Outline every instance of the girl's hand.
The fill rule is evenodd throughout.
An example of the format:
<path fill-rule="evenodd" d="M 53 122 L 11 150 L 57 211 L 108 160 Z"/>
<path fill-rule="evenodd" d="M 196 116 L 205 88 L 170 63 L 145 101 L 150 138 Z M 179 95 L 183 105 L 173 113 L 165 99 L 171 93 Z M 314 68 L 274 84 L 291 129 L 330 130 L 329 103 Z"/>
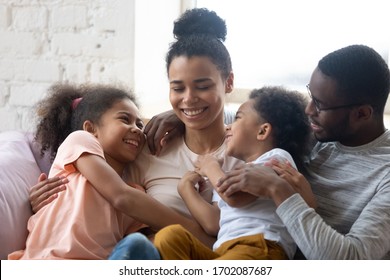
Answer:
<path fill-rule="evenodd" d="M 184 129 L 184 125 L 176 115 L 173 110 L 171 110 L 159 114 L 155 116 L 147 123 L 145 127 L 144 132 L 147 136 L 147 141 L 151 154 L 158 156 L 166 142 L 180 135 L 183 135 Z"/>
<path fill-rule="evenodd" d="M 284 162 L 281 162 L 277 160 L 273 160 L 266 164 L 271 167 L 278 175 L 289 183 L 293 187 L 296 192 L 298 192 L 310 207 L 315 208 L 317 207 L 317 203 L 314 195 L 312 192 L 310 184 L 302 174 L 293 167 L 291 165 L 288 161 Z"/>
<path fill-rule="evenodd" d="M 33 213 L 37 213 L 41 208 L 50 203 L 58 196 L 58 193 L 66 189 L 65 184 L 69 181 L 65 178 L 61 177 L 55 177 L 48 179 L 46 174 L 43 173 L 39 176 L 37 185 L 32 186 L 29 192 L 29 201 L 31 205 Z"/>

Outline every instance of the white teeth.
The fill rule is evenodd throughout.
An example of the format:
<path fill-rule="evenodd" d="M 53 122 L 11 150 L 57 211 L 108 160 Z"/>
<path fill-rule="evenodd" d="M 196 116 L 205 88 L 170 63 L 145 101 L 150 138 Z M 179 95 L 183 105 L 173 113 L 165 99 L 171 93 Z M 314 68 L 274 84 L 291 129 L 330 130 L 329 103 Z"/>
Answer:
<path fill-rule="evenodd" d="M 206 109 L 203 108 L 201 109 L 192 110 L 186 109 L 188 110 L 184 109 L 183 108 L 183 112 L 187 115 L 190 116 L 194 116 L 201 113 Z"/>
<path fill-rule="evenodd" d="M 129 139 L 124 139 L 124 142 L 127 144 L 131 144 L 137 147 L 138 147 L 139 144 L 138 141 L 133 140 Z"/>

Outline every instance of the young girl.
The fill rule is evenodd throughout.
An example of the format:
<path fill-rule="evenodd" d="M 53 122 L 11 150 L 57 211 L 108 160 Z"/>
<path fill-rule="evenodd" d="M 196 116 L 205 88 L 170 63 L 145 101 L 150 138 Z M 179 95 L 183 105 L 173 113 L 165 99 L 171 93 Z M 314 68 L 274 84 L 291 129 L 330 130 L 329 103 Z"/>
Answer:
<path fill-rule="evenodd" d="M 50 150 L 52 157 L 55 157 L 49 176 L 65 176 L 66 189 L 58 194 L 57 198 L 29 219 L 28 226 L 29 233 L 25 250 L 15 252 L 9 255 L 9 259 L 107 259 L 115 245 L 128 234 L 147 228 L 142 222 L 156 229 L 170 224 L 174 220 L 188 226 L 192 231 L 192 222 L 184 219 L 176 213 L 147 196 L 142 188 L 134 184 L 126 185 L 127 177 L 126 167 L 137 158 L 145 142 L 143 131 L 143 123 L 139 114 L 134 95 L 124 90 L 113 87 L 100 85 L 88 86 L 55 85 L 51 89 L 51 94 L 39 105 L 39 113 L 41 117 L 36 136 L 42 145 L 42 151 Z"/>
<path fill-rule="evenodd" d="M 178 190 L 193 216 L 209 234 L 218 234 L 218 238 L 212 250 L 202 244 L 190 233 L 179 225 L 170 226 L 158 232 L 155 239 L 155 244 L 163 259 L 288 259 L 293 257 L 296 247 L 293 240 L 275 211 L 276 207 L 272 199 L 258 198 L 247 193 L 233 200 L 215 187 L 218 181 L 224 174 L 220 166 L 220 161 L 212 155 L 207 155 L 199 158 L 196 171 L 187 172 L 178 185 Z M 268 161 L 276 159 L 290 164 L 296 168 L 295 162 L 300 165 L 310 133 L 309 123 L 304 111 L 306 104 L 302 94 L 287 91 L 279 87 L 267 87 L 252 91 L 249 100 L 241 105 L 236 115 L 236 120 L 232 125 L 228 126 L 226 135 L 227 145 L 226 153 L 247 163 L 258 164 L 264 164 Z M 205 183 L 202 176 L 206 176 L 215 188 L 213 197 L 214 205 L 205 202 L 199 195 L 196 185 L 202 187 Z M 315 206 L 315 201 L 312 195 L 304 197 L 310 205 Z"/>

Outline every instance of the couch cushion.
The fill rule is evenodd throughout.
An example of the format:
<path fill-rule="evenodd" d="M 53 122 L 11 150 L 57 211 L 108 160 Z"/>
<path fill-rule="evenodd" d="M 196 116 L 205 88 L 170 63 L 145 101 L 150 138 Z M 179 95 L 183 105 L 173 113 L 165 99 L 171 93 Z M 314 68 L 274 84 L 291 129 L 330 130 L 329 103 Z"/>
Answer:
<path fill-rule="evenodd" d="M 50 156 L 49 152 L 46 151 L 42 156 L 41 151 L 41 145 L 37 142 L 34 140 L 34 136 L 33 133 L 26 133 L 32 153 L 38 166 L 43 173 L 49 174 L 49 173 L 51 166 Z"/>
<path fill-rule="evenodd" d="M 0 231 L 0 259 L 6 259 L 10 252 L 24 248 L 27 235 L 27 222 L 32 213 L 30 204 L 28 200 L 28 192 L 30 187 L 36 184 L 41 171 L 37 164 L 30 147 L 28 136 L 24 132 L 16 131 L 0 132 L 0 218 L 1 222 Z"/>

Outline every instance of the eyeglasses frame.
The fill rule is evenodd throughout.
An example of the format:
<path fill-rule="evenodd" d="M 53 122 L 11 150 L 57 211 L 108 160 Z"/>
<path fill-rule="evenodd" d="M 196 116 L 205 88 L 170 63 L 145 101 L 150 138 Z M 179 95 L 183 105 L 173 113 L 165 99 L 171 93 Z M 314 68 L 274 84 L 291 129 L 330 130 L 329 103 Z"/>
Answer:
<path fill-rule="evenodd" d="M 330 107 L 321 108 L 319 105 L 319 101 L 315 98 L 313 97 L 309 86 L 311 85 L 307 84 L 306 86 L 309 96 L 313 102 L 314 104 L 315 110 L 316 108 L 317 113 L 319 113 L 322 111 L 329 111 L 334 110 L 351 107 L 357 106 L 361 106 L 362 104 L 360 103 L 348 104 L 336 106 Z"/>

